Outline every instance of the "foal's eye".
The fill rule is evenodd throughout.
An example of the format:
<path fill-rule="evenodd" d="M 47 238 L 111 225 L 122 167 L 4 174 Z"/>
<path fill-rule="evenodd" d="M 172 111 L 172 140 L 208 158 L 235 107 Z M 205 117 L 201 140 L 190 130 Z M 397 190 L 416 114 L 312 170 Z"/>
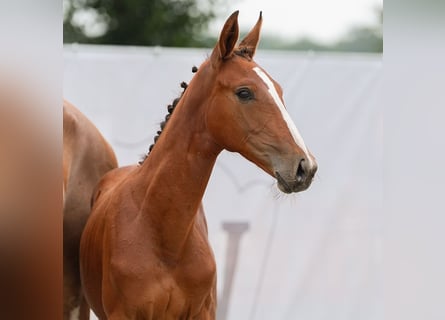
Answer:
<path fill-rule="evenodd" d="M 253 94 L 249 88 L 246 88 L 245 87 L 238 89 L 236 92 L 237 97 L 242 101 L 247 101 L 253 99 Z"/>

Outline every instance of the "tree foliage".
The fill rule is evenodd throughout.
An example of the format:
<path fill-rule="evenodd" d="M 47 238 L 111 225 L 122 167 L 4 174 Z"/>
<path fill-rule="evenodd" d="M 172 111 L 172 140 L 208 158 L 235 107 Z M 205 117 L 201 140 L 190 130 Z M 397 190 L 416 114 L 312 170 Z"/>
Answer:
<path fill-rule="evenodd" d="M 155 45 L 168 46 L 199 46 L 202 40 L 201 36 L 208 23 L 215 15 L 213 9 L 216 0 L 199 3 L 198 0 L 75 0 L 64 0 L 64 43 L 70 43 L 74 42 L 83 43 L 138 45 L 151 46 Z M 204 4 L 207 9 L 202 9 Z"/>
<path fill-rule="evenodd" d="M 76 42 L 81 43 L 128 45 L 192 47 L 212 47 L 217 41 L 216 35 L 210 35 L 205 32 L 210 21 L 216 16 L 214 8 L 221 8 L 227 3 L 221 0 L 80 0 L 64 0 L 64 43 Z M 323 44 L 309 38 L 291 40 L 278 38 L 273 35 L 263 34 L 260 44 L 261 48 L 269 49 L 290 50 L 377 52 L 383 52 L 382 26 L 383 22 L 383 13 L 382 8 L 375 8 L 376 19 L 374 25 L 368 26 L 358 26 L 353 28 L 338 41 L 332 44 Z"/>

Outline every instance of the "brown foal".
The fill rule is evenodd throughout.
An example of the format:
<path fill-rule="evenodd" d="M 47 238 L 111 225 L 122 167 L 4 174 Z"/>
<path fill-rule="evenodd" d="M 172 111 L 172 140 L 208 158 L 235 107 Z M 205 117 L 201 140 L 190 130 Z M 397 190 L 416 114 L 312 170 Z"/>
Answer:
<path fill-rule="evenodd" d="M 201 202 L 218 154 L 224 149 L 239 153 L 277 179 L 279 189 L 287 193 L 308 189 L 317 168 L 315 160 L 308 150 L 285 108 L 281 88 L 253 59 L 258 43 L 262 20 L 261 15 L 256 25 L 238 46 L 238 11 L 227 19 L 211 56 L 201 65 L 177 104 L 175 110 L 149 155 L 141 165 L 125 167 L 110 171 L 101 181 L 96 189 L 92 211 L 81 239 L 81 277 L 88 303 L 100 319 L 120 320 L 127 319 L 215 319 L 216 299 L 216 265 L 208 239 L 206 220 Z"/>

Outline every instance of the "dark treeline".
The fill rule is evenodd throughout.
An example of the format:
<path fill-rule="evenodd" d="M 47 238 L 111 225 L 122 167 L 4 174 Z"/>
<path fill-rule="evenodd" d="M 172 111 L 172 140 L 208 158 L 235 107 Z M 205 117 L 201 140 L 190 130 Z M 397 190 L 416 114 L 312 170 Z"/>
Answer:
<path fill-rule="evenodd" d="M 207 33 L 209 23 L 217 16 L 216 8 L 223 8 L 225 4 L 220 0 L 210 0 L 205 2 L 196 0 L 64 0 L 64 43 L 80 43 L 126 45 L 148 46 L 189 47 L 212 47 L 217 39 Z M 382 8 L 377 8 L 376 13 L 376 20 L 374 26 L 358 26 L 350 30 L 342 39 L 335 43 L 327 45 L 319 43 L 309 38 L 299 39 L 282 39 L 272 35 L 264 34 L 259 47 L 264 49 L 293 50 L 335 51 L 362 52 L 383 52 L 382 27 L 383 17 Z"/>

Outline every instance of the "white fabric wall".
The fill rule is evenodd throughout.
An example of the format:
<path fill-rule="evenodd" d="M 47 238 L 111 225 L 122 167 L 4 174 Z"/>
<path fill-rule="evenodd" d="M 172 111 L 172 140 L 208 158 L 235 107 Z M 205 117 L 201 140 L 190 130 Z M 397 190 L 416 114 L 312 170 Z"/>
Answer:
<path fill-rule="evenodd" d="M 280 195 L 272 178 L 237 154 L 223 152 L 217 161 L 204 200 L 209 226 L 210 238 L 218 265 L 219 320 L 287 320 L 291 319 L 318 320 L 368 320 L 381 318 L 383 311 L 381 307 L 382 285 L 381 280 L 382 219 L 380 215 L 382 202 L 382 129 L 380 103 L 381 56 L 371 55 L 268 52 L 259 50 L 256 59 L 282 86 L 287 107 L 307 145 L 318 161 L 319 171 L 310 189 L 297 195 Z M 121 165 L 136 163 L 148 148 L 166 112 L 166 106 L 181 93 L 180 82 L 192 79 L 191 66 L 199 66 L 211 50 L 151 48 L 100 47 L 73 45 L 65 47 L 64 95 L 90 118 L 113 146 Z M 232 279 L 226 267 L 228 258 L 237 260 Z M 237 228 L 242 230 L 237 242 L 235 232 Z"/>

